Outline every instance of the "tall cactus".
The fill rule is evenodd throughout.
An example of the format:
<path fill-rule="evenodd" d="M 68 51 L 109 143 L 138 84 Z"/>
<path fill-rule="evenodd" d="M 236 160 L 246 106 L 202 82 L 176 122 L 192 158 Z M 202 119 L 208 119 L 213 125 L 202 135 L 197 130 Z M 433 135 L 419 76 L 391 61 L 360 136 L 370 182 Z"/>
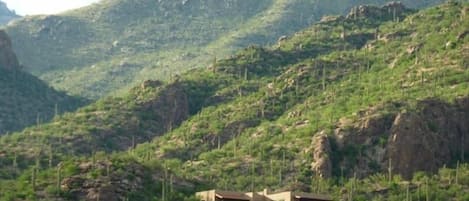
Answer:
<path fill-rule="evenodd" d="M 389 184 L 393 183 L 392 182 L 392 160 L 393 159 L 389 158 L 388 170 Z"/>
<path fill-rule="evenodd" d="M 49 145 L 49 152 L 48 161 L 48 165 L 50 169 L 52 168 L 53 156 L 53 150 L 52 145 Z"/>
<path fill-rule="evenodd" d="M 60 162 L 57 166 L 56 179 L 56 192 L 58 197 L 61 190 L 61 179 L 62 175 L 61 174 L 62 169 L 62 165 Z"/>
<path fill-rule="evenodd" d="M 18 168 L 17 159 L 17 154 L 18 153 L 14 152 L 13 160 L 12 164 L 14 172 L 15 173 L 17 173 L 17 166 Z"/>
<path fill-rule="evenodd" d="M 32 171 L 31 180 L 31 184 L 33 192 L 37 191 L 36 190 L 36 185 L 37 171 L 37 167 L 33 167 Z"/>

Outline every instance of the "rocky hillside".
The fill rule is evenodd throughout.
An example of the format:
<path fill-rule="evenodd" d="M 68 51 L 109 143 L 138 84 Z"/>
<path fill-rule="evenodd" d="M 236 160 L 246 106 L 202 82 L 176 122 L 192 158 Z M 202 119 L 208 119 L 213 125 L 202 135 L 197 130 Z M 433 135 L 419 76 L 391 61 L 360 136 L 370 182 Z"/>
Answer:
<path fill-rule="evenodd" d="M 42 81 L 27 73 L 21 71 L 22 66 L 19 63 L 15 54 L 12 49 L 12 45 L 9 37 L 4 31 L 0 31 L 0 108 L 0 135 L 9 132 L 19 130 L 34 124 L 46 122 L 54 117 L 54 115 L 58 115 L 64 112 L 73 110 L 86 102 L 76 97 L 71 97 L 62 92 L 55 91 Z"/>
<path fill-rule="evenodd" d="M 250 46 L 227 58 L 214 60 L 204 68 L 194 69 L 173 78 L 167 82 L 146 81 L 123 96 L 103 99 L 77 111 L 57 118 L 51 123 L 40 125 L 0 138 L 0 191 L 0 197 L 4 200 L 149 200 L 194 200 L 193 192 L 201 189 L 216 188 L 248 191 L 266 187 L 276 190 L 292 189 L 333 195 L 336 200 L 465 200 L 469 191 L 469 173 L 467 164 L 469 112 L 469 66 L 468 3 L 450 2 L 420 11 L 406 8 L 402 4 L 394 2 L 381 6 L 357 6 L 343 16 L 328 17 L 296 34 L 283 38 L 276 45 L 266 47 Z"/>
<path fill-rule="evenodd" d="M 3 1 L 0 1 L 0 25 L 4 25 L 8 24 L 11 20 L 19 18 L 21 16 L 19 16 L 13 11 L 11 11 Z"/>
<path fill-rule="evenodd" d="M 13 36 L 16 52 L 28 71 L 46 81 L 55 87 L 79 95 L 96 98 L 115 93 L 119 89 L 128 89 L 147 79 L 165 79 L 191 68 L 204 66 L 216 59 L 228 56 L 237 50 L 252 44 L 266 45 L 276 43 L 278 38 L 298 31 L 321 19 L 323 15 L 341 14 L 348 11 L 354 5 L 369 3 L 381 4 L 387 1 L 351 0 L 321 0 L 317 1 L 303 0 L 260 0 L 256 1 L 234 0 L 220 1 L 208 0 L 175 1 L 171 0 L 104 0 L 97 4 L 63 14 L 51 16 L 33 16 L 27 17 L 7 27 L 7 32 Z M 403 2 L 416 7 L 428 6 L 442 0 L 418 2 L 407 0 Z"/>

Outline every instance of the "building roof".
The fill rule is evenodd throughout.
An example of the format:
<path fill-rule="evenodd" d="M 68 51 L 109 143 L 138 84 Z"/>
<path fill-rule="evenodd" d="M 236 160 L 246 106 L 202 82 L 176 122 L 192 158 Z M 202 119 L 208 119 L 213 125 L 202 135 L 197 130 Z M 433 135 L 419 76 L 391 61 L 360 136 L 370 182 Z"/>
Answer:
<path fill-rule="evenodd" d="M 236 192 L 222 191 L 218 191 L 218 189 L 215 193 L 215 196 L 222 199 L 229 199 L 240 200 L 244 200 L 249 201 L 250 199 L 250 197 L 243 193 Z"/>
<path fill-rule="evenodd" d="M 236 200 L 245 201 L 258 200 L 256 201 L 263 200 L 289 200 L 293 197 L 293 200 L 300 200 L 305 201 L 309 200 L 316 201 L 331 201 L 333 200 L 330 196 L 313 194 L 309 193 L 297 192 L 288 191 L 275 193 L 269 193 L 266 189 L 262 192 L 246 192 L 248 193 L 240 192 L 227 191 L 213 190 L 208 191 L 200 192 L 196 193 L 206 200 L 211 200 L 211 201 L 220 199 L 221 200 Z"/>
<path fill-rule="evenodd" d="M 300 199 L 310 199 L 321 200 L 330 201 L 334 200 L 332 198 L 328 196 L 315 194 L 307 193 L 295 193 L 294 192 L 293 197 Z"/>

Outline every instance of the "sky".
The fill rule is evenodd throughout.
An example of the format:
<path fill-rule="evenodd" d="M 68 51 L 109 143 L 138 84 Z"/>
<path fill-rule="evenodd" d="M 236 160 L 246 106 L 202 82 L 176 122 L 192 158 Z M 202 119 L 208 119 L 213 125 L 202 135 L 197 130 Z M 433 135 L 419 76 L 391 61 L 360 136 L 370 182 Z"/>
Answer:
<path fill-rule="evenodd" d="M 100 0 L 1 0 L 6 3 L 9 9 L 15 10 L 17 14 L 22 15 L 47 14 L 54 14 L 62 12 L 68 10 L 85 6 L 99 1 Z"/>

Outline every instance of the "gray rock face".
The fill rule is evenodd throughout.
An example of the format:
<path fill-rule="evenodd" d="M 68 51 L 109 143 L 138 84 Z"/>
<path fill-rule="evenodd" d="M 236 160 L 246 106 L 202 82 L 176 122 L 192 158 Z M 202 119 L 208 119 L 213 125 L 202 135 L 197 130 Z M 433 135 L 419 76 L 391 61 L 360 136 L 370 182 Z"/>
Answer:
<path fill-rule="evenodd" d="M 406 178 L 410 178 L 414 172 L 421 171 L 435 172 L 441 167 L 455 160 L 462 160 L 469 149 L 469 127 L 468 129 L 469 121 L 468 117 L 469 111 L 469 103 L 467 99 L 458 102 L 454 105 L 450 105 L 434 100 L 425 101 L 421 103 L 422 110 L 417 113 L 413 113 L 407 112 L 398 114 L 392 126 L 387 148 L 388 158 L 392 160 L 392 170 L 400 174 Z"/>
<path fill-rule="evenodd" d="M 2 30 L 0 30 L 0 68 L 10 70 L 17 70 L 21 69 L 21 67 L 19 63 L 15 53 L 13 52 L 11 40 L 10 39 L 6 32 Z"/>
<path fill-rule="evenodd" d="M 462 161 L 469 151 L 469 97 L 459 99 L 453 103 L 448 103 L 438 100 L 430 99 L 419 102 L 415 110 L 410 111 L 402 110 L 402 105 L 397 103 L 391 108 L 384 106 L 393 112 L 384 115 L 379 113 L 383 108 L 372 108 L 360 114 L 358 120 L 339 124 L 332 135 L 318 134 L 313 141 L 313 153 L 314 162 L 312 166 L 315 172 L 326 177 L 335 169 L 345 170 L 345 176 L 355 175 L 362 177 L 378 172 L 387 172 L 389 167 L 394 174 L 398 174 L 407 179 L 412 178 L 413 174 L 418 171 L 435 172 L 440 168 L 459 160 Z M 333 164 L 329 166 L 331 159 L 327 156 L 340 155 L 342 158 L 335 158 Z M 336 146 L 331 146 L 332 141 Z"/>
<path fill-rule="evenodd" d="M 314 161 L 311 166 L 312 166 L 313 171 L 315 171 L 319 177 L 324 178 L 328 178 L 332 176 L 332 163 L 329 154 L 331 151 L 331 147 L 329 139 L 326 134 L 324 132 L 317 134 L 313 139 L 312 145 L 313 149 L 313 157 Z"/>

